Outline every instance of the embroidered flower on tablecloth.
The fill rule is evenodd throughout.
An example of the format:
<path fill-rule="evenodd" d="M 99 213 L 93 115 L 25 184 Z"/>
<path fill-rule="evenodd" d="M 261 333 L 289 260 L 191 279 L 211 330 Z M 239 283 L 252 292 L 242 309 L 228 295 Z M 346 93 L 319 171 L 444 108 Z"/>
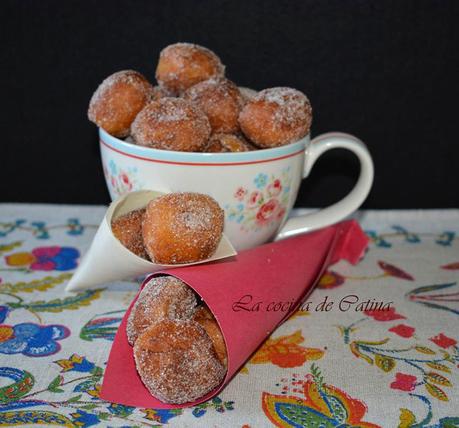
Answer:
<path fill-rule="evenodd" d="M 406 338 L 411 338 L 415 332 L 415 328 L 408 326 L 404 324 L 400 324 L 398 325 L 393 327 L 388 330 L 389 331 L 394 333 L 401 337 Z"/>
<path fill-rule="evenodd" d="M 182 414 L 184 410 L 180 409 L 140 409 L 141 412 L 145 414 L 144 418 L 148 420 L 165 424 L 172 418 Z"/>
<path fill-rule="evenodd" d="M 73 419 L 72 423 L 73 422 L 75 426 L 84 428 L 89 427 L 95 425 L 97 425 L 100 421 L 99 417 L 95 414 L 86 412 L 81 409 L 79 409 L 75 412 L 70 414 L 70 415 Z"/>
<path fill-rule="evenodd" d="M 414 277 L 401 269 L 391 264 L 387 263 L 383 261 L 378 261 L 378 264 L 380 268 L 384 271 L 385 275 L 390 276 L 401 279 L 412 281 L 414 280 Z"/>
<path fill-rule="evenodd" d="M 374 320 L 383 322 L 388 321 L 390 321 L 400 319 L 406 319 L 406 317 L 400 314 L 396 313 L 395 307 L 391 307 L 387 310 L 372 310 L 364 311 L 365 315 L 366 315 L 373 318 Z"/>
<path fill-rule="evenodd" d="M 22 323 L 14 326 L 2 325 L 0 329 L 4 333 L 0 333 L 0 339 L 3 338 L 0 342 L 0 353 L 7 354 L 16 354 L 21 353 L 26 356 L 33 357 L 41 357 L 51 355 L 59 351 L 61 346 L 57 341 L 64 339 L 70 335 L 70 330 L 66 327 L 62 325 L 50 325 L 44 326 L 33 323 Z"/>
<path fill-rule="evenodd" d="M 62 372 L 72 371 L 81 372 L 90 372 L 94 368 L 95 364 L 86 359 L 86 358 L 73 353 L 69 359 L 63 359 L 55 361 L 61 368 L 62 366 Z"/>
<path fill-rule="evenodd" d="M 441 266 L 442 269 L 451 270 L 459 270 L 459 261 L 457 262 L 456 262 L 448 264 Z"/>
<path fill-rule="evenodd" d="M 454 339 L 447 336 L 442 333 L 441 333 L 436 336 L 428 339 L 433 342 L 437 345 L 445 349 L 450 348 L 448 347 L 455 346 L 458 342 Z"/>
<path fill-rule="evenodd" d="M 345 277 L 334 271 L 329 270 L 325 272 L 320 279 L 318 286 L 318 288 L 324 289 L 328 289 L 337 287 L 341 285 L 345 282 Z"/>
<path fill-rule="evenodd" d="M 2 323 L 6 318 L 9 311 L 9 308 L 6 306 L 0 306 L 0 323 Z"/>
<path fill-rule="evenodd" d="M 36 248 L 30 252 L 21 252 L 12 254 L 5 257 L 6 262 L 9 266 L 20 267 L 28 266 L 29 269 L 43 271 L 53 271 L 51 270 L 64 271 L 71 270 L 77 267 L 77 260 L 81 254 L 79 252 L 76 248 L 70 247 L 50 246 L 52 247 L 40 247 Z"/>
<path fill-rule="evenodd" d="M 413 391 L 415 389 L 417 380 L 416 376 L 406 374 L 398 372 L 395 375 L 395 379 L 390 385 L 391 389 L 396 389 L 407 392 Z"/>

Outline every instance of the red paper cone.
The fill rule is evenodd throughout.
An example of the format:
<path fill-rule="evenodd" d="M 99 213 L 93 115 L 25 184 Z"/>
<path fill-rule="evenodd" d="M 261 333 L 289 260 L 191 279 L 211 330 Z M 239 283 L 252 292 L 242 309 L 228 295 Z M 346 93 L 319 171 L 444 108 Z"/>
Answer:
<path fill-rule="evenodd" d="M 195 290 L 207 304 L 219 323 L 227 346 L 228 368 L 226 378 L 219 387 L 195 402 L 178 405 L 166 404 L 152 396 L 144 386 L 135 368 L 132 348 L 128 343 L 126 335 L 126 321 L 132 305 L 125 314 L 113 344 L 102 385 L 101 398 L 105 400 L 131 406 L 157 408 L 181 408 L 191 406 L 207 400 L 216 395 L 229 381 L 251 355 L 282 321 L 288 317 L 304 300 L 312 290 L 323 272 L 329 265 L 340 259 L 355 263 L 361 258 L 368 244 L 368 239 L 355 221 L 348 221 L 308 234 L 268 244 L 242 252 L 234 258 L 212 263 L 162 271 L 148 277 L 142 286 L 154 276 L 168 274 L 179 278 Z"/>

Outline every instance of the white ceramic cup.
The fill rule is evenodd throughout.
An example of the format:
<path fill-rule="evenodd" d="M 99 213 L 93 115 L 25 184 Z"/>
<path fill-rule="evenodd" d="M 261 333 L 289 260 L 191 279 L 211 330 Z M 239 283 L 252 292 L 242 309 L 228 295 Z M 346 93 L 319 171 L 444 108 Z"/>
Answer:
<path fill-rule="evenodd" d="M 225 233 L 237 250 L 250 248 L 275 239 L 281 239 L 327 226 L 340 221 L 358 208 L 369 193 L 373 180 L 373 162 L 365 144 L 351 135 L 340 133 L 327 133 L 310 140 L 309 135 L 297 142 L 277 148 L 237 153 L 193 153 L 159 150 L 131 144 L 113 137 L 100 128 L 100 146 L 104 172 L 110 195 L 114 199 L 129 191 L 147 189 L 165 192 L 190 191 L 205 193 L 216 199 L 225 212 Z M 351 192 L 337 203 L 308 215 L 287 219 L 295 202 L 301 181 L 308 176 L 313 165 L 319 156 L 326 151 L 335 148 L 349 149 L 358 157 L 360 164 L 360 173 L 357 183 Z"/>

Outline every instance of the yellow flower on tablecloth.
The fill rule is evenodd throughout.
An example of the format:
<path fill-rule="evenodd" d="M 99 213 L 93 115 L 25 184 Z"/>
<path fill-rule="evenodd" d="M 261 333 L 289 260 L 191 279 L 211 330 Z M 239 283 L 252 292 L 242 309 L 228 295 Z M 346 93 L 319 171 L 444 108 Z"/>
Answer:
<path fill-rule="evenodd" d="M 6 263 L 10 266 L 26 266 L 30 265 L 36 261 L 36 257 L 32 254 L 29 252 L 19 252 L 5 257 L 6 261 Z"/>
<path fill-rule="evenodd" d="M 252 358 L 248 361 L 253 364 L 261 364 L 270 362 L 282 368 L 302 366 L 307 360 L 318 360 L 324 355 L 324 351 L 317 348 L 309 348 L 298 345 L 304 342 L 304 338 L 299 329 L 296 332 L 290 335 L 280 337 L 273 339 L 267 339 L 265 342 Z"/>
<path fill-rule="evenodd" d="M 0 343 L 8 340 L 13 336 L 14 332 L 13 328 L 10 326 L 5 325 L 1 325 L 0 328 Z"/>

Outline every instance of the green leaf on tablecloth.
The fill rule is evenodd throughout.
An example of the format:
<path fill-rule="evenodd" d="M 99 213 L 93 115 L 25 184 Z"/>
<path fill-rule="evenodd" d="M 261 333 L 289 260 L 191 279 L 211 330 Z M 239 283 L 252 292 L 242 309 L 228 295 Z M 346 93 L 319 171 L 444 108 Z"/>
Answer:
<path fill-rule="evenodd" d="M 73 390 L 75 392 L 85 392 L 92 388 L 94 388 L 96 383 L 97 383 L 97 379 L 95 379 L 91 378 L 91 379 L 86 380 L 76 385 Z"/>
<path fill-rule="evenodd" d="M 396 366 L 396 362 L 393 358 L 385 356 L 379 354 L 375 354 L 375 365 L 385 372 L 389 372 Z"/>
<path fill-rule="evenodd" d="M 80 394 L 75 396 L 67 400 L 67 403 L 72 403 L 77 402 L 81 399 L 82 395 Z"/>
<path fill-rule="evenodd" d="M 49 391 L 58 393 L 63 392 L 64 392 L 64 390 L 60 388 L 57 388 L 61 385 L 62 385 L 64 379 L 62 375 L 58 375 L 51 381 L 47 388 Z"/>
<path fill-rule="evenodd" d="M 6 283 L 2 283 L 2 292 L 11 293 L 21 293 L 19 292 L 30 293 L 36 291 L 45 291 L 53 287 L 66 281 L 71 278 L 72 274 L 70 273 L 66 273 L 55 276 L 57 277 L 47 276 L 38 280 L 33 280 L 28 282 Z M 9 306 L 14 307 L 14 304 L 9 304 Z"/>
<path fill-rule="evenodd" d="M 415 348 L 414 349 L 419 352 L 425 354 L 432 355 L 436 354 L 434 353 L 436 352 L 427 347 L 423 346 L 415 346 Z"/>
<path fill-rule="evenodd" d="M 0 388 L 0 404 L 6 404 L 16 400 L 28 393 L 34 386 L 35 380 L 32 374 L 27 371 L 9 367 L 0 367 L 0 376 L 14 380 L 14 383 L 4 386 Z"/>
<path fill-rule="evenodd" d="M 439 420 L 439 428 L 455 428 L 459 427 L 459 417 L 444 417 Z"/>
<path fill-rule="evenodd" d="M 6 252 L 8 252 L 22 245 L 22 241 L 16 241 L 14 242 L 0 245 L 0 254 Z"/>
<path fill-rule="evenodd" d="M 50 312 L 54 313 L 61 312 L 65 310 L 76 310 L 83 306 L 88 306 L 95 300 L 99 298 L 103 289 L 98 289 L 94 290 L 86 290 L 75 295 L 61 299 L 60 297 L 49 301 L 42 300 L 28 303 L 22 302 L 16 302 L 8 303 L 9 306 L 13 308 L 23 308 L 35 312 Z"/>
<path fill-rule="evenodd" d="M 425 385 L 426 390 L 430 393 L 429 394 L 441 401 L 449 401 L 449 399 L 446 393 L 441 389 L 435 385 L 432 384 L 427 382 Z"/>
<path fill-rule="evenodd" d="M 431 368 L 442 371 L 447 373 L 451 373 L 451 369 L 447 366 L 443 364 L 439 363 L 432 362 L 428 362 L 425 364 Z"/>
<path fill-rule="evenodd" d="M 453 386 L 449 379 L 437 373 L 433 372 L 430 372 L 426 374 L 426 379 L 430 382 L 440 385 L 449 387 Z"/>
<path fill-rule="evenodd" d="M 73 422 L 65 416 L 52 411 L 30 410 L 24 411 L 12 411 L 0 412 L 0 426 L 6 426 L 29 425 L 33 424 L 48 425 L 56 425 L 72 428 L 76 427 Z"/>
<path fill-rule="evenodd" d="M 100 413 L 98 413 L 97 416 L 102 420 L 109 420 L 111 417 L 110 413 L 102 412 Z"/>
<path fill-rule="evenodd" d="M 102 377 L 104 372 L 102 368 L 98 366 L 96 366 L 89 372 L 95 377 L 100 378 Z"/>
<path fill-rule="evenodd" d="M 100 405 L 96 404 L 89 404 L 82 406 L 79 408 L 86 410 L 92 410 L 98 407 Z"/>

